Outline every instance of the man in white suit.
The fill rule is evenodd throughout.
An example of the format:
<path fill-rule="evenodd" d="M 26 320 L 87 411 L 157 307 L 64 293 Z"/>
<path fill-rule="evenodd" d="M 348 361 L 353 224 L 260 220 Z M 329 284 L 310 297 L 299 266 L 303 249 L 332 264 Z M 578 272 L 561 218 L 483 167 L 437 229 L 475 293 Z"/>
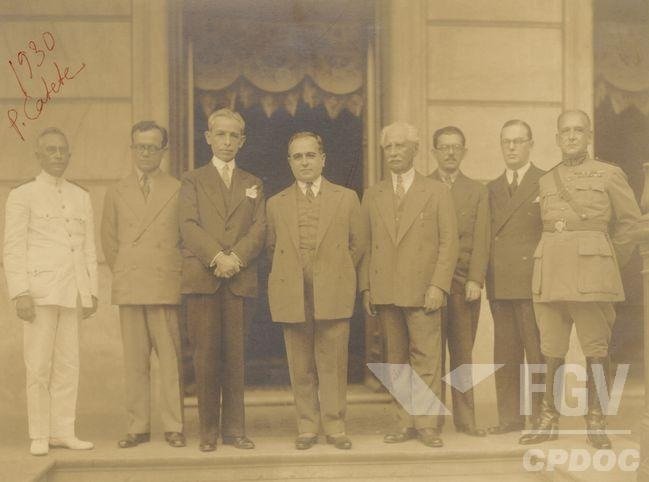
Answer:
<path fill-rule="evenodd" d="M 42 170 L 38 176 L 16 187 L 10 192 L 6 205 L 4 248 L 4 265 L 10 299 L 14 300 L 18 317 L 24 320 L 24 355 L 26 371 L 29 434 L 32 441 L 30 450 L 33 455 L 47 455 L 50 446 L 74 449 L 92 449 L 94 444 L 78 439 L 75 435 L 75 418 L 79 370 L 79 346 L 78 333 L 79 319 L 92 316 L 97 308 L 97 266 L 94 235 L 93 213 L 89 194 L 85 189 L 63 177 L 71 156 L 66 136 L 57 128 L 48 128 L 37 137 L 36 154 Z"/>

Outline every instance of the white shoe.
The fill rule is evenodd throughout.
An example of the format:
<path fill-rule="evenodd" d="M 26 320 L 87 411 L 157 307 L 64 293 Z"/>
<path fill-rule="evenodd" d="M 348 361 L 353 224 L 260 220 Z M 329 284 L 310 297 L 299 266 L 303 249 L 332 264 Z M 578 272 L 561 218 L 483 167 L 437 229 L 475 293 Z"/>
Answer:
<path fill-rule="evenodd" d="M 48 438 L 38 438 L 36 439 L 32 439 L 30 449 L 30 453 L 35 456 L 40 456 L 47 455 L 49 451 Z"/>
<path fill-rule="evenodd" d="M 73 450 L 89 450 L 94 448 L 94 444 L 92 442 L 86 441 L 81 440 L 75 437 L 70 437 L 66 438 L 50 438 L 49 443 L 49 447 L 58 447 L 67 448 Z"/>

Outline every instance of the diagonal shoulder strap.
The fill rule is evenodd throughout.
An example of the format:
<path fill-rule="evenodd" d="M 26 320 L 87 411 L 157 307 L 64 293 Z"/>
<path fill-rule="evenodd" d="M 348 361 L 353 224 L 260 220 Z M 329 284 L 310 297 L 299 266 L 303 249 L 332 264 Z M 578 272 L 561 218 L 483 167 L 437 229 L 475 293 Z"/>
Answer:
<path fill-rule="evenodd" d="M 580 206 L 572 196 L 566 187 L 561 177 L 557 166 L 553 171 L 553 176 L 560 198 L 564 200 L 581 219 L 587 219 L 588 217 L 582 206 Z"/>

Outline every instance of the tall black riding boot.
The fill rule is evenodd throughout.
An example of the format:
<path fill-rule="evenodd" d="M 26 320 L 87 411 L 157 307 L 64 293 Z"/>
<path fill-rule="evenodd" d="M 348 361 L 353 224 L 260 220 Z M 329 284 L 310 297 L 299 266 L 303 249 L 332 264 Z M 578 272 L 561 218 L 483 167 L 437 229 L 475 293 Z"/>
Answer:
<path fill-rule="evenodd" d="M 561 387 L 563 383 L 563 378 L 556 379 L 557 371 L 564 363 L 564 358 L 545 357 L 545 361 L 547 369 L 545 380 L 546 389 L 541 406 L 541 412 L 538 417 L 536 425 L 531 432 L 520 437 L 519 443 L 525 445 L 541 443 L 547 441 L 558 439 L 558 427 L 559 413 L 556 408 L 556 403 L 554 395 L 555 386 Z"/>
<path fill-rule="evenodd" d="M 597 449 L 610 449 L 612 446 L 611 442 L 606 433 L 606 424 L 604 412 L 597 388 L 599 384 L 600 390 L 606 390 L 606 394 L 601 394 L 610 396 L 610 384 L 609 361 L 608 357 L 586 357 L 587 373 L 588 414 L 585 417 L 587 429 L 587 442 Z M 601 365 L 602 369 L 594 371 L 592 367 Z M 596 379 L 601 377 L 604 378 L 596 381 Z"/>

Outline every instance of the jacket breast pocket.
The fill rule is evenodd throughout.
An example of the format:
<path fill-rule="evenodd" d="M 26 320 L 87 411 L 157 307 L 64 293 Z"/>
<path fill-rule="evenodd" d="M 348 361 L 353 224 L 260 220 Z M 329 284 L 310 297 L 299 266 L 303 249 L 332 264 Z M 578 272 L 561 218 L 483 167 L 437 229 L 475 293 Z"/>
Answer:
<path fill-rule="evenodd" d="M 621 285 L 617 263 L 610 245 L 607 239 L 601 235 L 596 237 L 587 237 L 579 239 L 578 254 L 578 290 L 582 293 L 598 293 L 619 294 L 621 289 Z"/>
<path fill-rule="evenodd" d="M 609 204 L 607 191 L 603 180 L 599 178 L 586 178 L 576 180 L 574 185 L 575 187 L 575 199 L 580 205 L 598 210 L 606 208 Z"/>

